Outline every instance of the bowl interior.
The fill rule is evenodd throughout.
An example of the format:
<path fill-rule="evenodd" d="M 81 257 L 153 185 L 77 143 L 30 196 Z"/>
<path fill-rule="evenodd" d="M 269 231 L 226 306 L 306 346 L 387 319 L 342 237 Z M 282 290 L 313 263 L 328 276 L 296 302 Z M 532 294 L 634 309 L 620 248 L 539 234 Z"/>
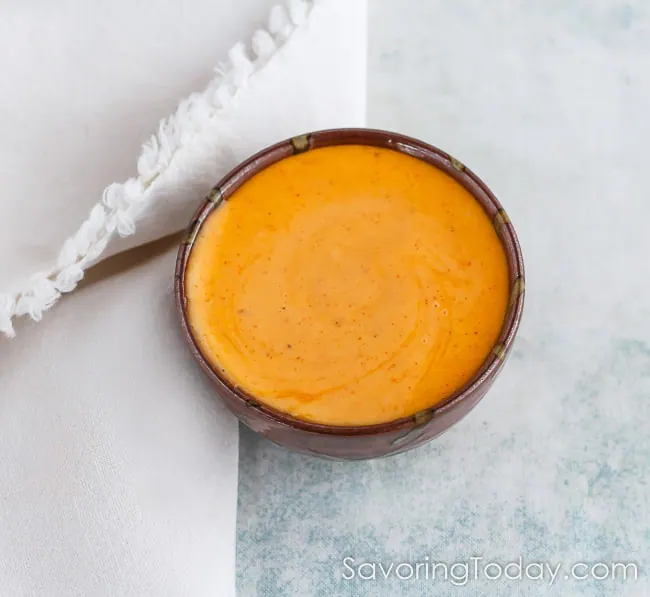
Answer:
<path fill-rule="evenodd" d="M 334 129 L 306 134 L 281 142 L 261 151 L 231 171 L 211 190 L 189 225 L 185 239 L 180 247 L 176 264 L 175 293 L 184 334 L 197 361 L 216 386 L 219 391 L 244 402 L 279 423 L 311 432 L 339 435 L 362 435 L 386 433 L 425 423 L 437 415 L 442 414 L 473 393 L 482 385 L 491 381 L 499 371 L 510 349 L 518 328 L 523 309 L 525 284 L 523 260 L 519 243 L 511 221 L 502 206 L 486 185 L 460 161 L 443 151 L 416 139 L 386 131 L 367 129 Z M 492 350 L 479 369 L 464 386 L 441 402 L 411 416 L 384 423 L 360 426 L 336 426 L 319 424 L 296 418 L 267 406 L 242 389 L 233 385 L 217 368 L 213 367 L 202 353 L 195 339 L 187 318 L 185 279 L 186 268 L 196 239 L 206 218 L 243 184 L 262 170 L 274 163 L 293 155 L 321 147 L 346 144 L 365 145 L 387 148 L 413 156 L 434 166 L 451 176 L 468 190 L 489 216 L 505 250 L 508 265 L 510 288 L 510 299 L 500 334 Z"/>

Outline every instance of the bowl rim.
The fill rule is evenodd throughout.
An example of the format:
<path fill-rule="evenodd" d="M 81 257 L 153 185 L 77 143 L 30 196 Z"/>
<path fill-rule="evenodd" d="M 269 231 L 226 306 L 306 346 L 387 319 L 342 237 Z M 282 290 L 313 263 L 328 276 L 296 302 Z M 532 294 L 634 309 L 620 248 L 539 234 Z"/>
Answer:
<path fill-rule="evenodd" d="M 266 147 L 228 172 L 210 191 L 194 215 L 179 248 L 176 262 L 174 282 L 174 296 L 183 334 L 195 359 L 218 389 L 217 393 L 223 398 L 224 393 L 234 400 L 254 409 L 277 424 L 311 433 L 342 436 L 380 435 L 422 425 L 458 407 L 484 386 L 492 382 L 502 367 L 510 351 L 519 327 L 523 311 L 525 291 L 525 272 L 522 252 L 518 238 L 511 221 L 498 199 L 481 179 L 460 161 L 443 150 L 415 138 L 386 130 L 366 128 L 337 128 L 322 130 L 295 136 Z M 265 168 L 287 157 L 318 148 L 338 145 L 361 145 L 388 148 L 420 159 L 449 174 L 465 187 L 491 217 L 507 258 L 511 290 L 509 303 L 498 339 L 481 366 L 465 385 L 439 403 L 408 416 L 385 422 L 367 425 L 333 425 L 318 423 L 298 418 L 271 407 L 231 382 L 203 354 L 188 323 L 185 278 L 188 262 L 197 237 L 204 222 L 236 189 Z"/>

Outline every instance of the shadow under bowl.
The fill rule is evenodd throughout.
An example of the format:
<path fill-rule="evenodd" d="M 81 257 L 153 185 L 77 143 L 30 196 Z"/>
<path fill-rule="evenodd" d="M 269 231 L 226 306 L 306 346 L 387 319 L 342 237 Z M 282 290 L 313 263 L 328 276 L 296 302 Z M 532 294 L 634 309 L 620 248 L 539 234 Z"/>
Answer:
<path fill-rule="evenodd" d="M 524 300 L 524 268 L 521 250 L 513 225 L 498 200 L 484 183 L 462 163 L 445 152 L 418 140 L 391 132 L 368 129 L 333 129 L 298 136 L 266 148 L 231 171 L 213 188 L 192 220 L 178 254 L 174 284 L 176 301 L 185 338 L 196 360 L 211 380 L 220 399 L 245 425 L 272 441 L 295 451 L 338 460 L 357 460 L 389 456 L 418 447 L 439 435 L 463 418 L 484 396 L 501 370 L 510 352 L 522 315 Z M 445 172 L 467 189 L 489 216 L 505 251 L 509 271 L 510 299 L 500 334 L 492 350 L 480 368 L 465 386 L 436 405 L 404 418 L 380 424 L 360 426 L 336 426 L 319 424 L 297 418 L 272 408 L 233 384 L 202 354 L 188 321 L 185 280 L 187 265 L 198 234 L 207 217 L 243 184 L 271 164 L 296 154 L 322 147 L 348 144 L 363 145 L 387 148 L 413 156 Z"/>

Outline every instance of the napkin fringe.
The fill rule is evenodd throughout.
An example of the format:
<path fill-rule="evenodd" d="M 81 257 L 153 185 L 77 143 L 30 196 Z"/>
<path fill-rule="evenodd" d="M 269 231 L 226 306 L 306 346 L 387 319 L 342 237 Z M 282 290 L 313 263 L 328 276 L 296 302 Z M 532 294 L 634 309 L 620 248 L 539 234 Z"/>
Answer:
<path fill-rule="evenodd" d="M 137 164 L 137 175 L 122 183 L 113 183 L 104 190 L 101 202 L 95 205 L 76 233 L 65 241 L 53 269 L 33 275 L 21 290 L 13 293 L 0 293 L 0 332 L 10 339 L 16 335 L 13 322 L 16 317 L 28 316 L 35 321 L 40 321 L 44 313 L 58 301 L 62 294 L 72 292 L 83 278 L 85 270 L 97 261 L 115 235 L 126 237 L 135 234 L 137 222 L 153 203 L 152 186 L 168 174 L 172 163 L 180 153 L 189 148 L 197 135 L 219 117 L 220 112 L 236 101 L 239 93 L 246 88 L 250 78 L 268 62 L 288 40 L 296 29 L 305 25 L 308 21 L 314 6 L 320 0 L 289 0 L 286 5 L 277 5 L 270 11 L 267 28 L 255 32 L 248 46 L 241 42 L 234 45 L 227 54 L 227 59 L 215 67 L 215 76 L 203 92 L 194 93 L 181 101 L 175 113 L 161 120 L 157 131 L 143 145 Z"/>

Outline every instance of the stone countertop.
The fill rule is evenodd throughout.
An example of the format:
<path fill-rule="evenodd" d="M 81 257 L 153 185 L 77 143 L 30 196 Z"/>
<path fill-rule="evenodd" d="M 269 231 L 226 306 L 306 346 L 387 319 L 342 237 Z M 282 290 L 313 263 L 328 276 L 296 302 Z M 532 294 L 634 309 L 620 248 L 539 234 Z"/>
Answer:
<path fill-rule="evenodd" d="M 357 463 L 326 462 L 291 453 L 242 430 L 238 534 L 238 589 L 240 595 L 363 596 L 448 595 L 453 583 L 467 586 L 473 595 L 640 595 L 650 590 L 649 470 L 650 362 L 650 203 L 645 177 L 650 123 L 650 5 L 644 0 L 621 2 L 587 0 L 489 3 L 478 0 L 446 2 L 370 0 L 369 125 L 417 136 L 452 153 L 479 174 L 500 198 L 519 232 L 527 268 L 527 302 L 519 338 L 508 366 L 484 401 L 461 423 L 426 447 L 390 459 Z M 523 580 L 489 579 L 521 557 Z M 416 578 L 401 580 L 410 570 L 398 564 L 422 565 Z M 441 566 L 434 581 L 426 563 L 447 565 L 447 581 Z"/>

